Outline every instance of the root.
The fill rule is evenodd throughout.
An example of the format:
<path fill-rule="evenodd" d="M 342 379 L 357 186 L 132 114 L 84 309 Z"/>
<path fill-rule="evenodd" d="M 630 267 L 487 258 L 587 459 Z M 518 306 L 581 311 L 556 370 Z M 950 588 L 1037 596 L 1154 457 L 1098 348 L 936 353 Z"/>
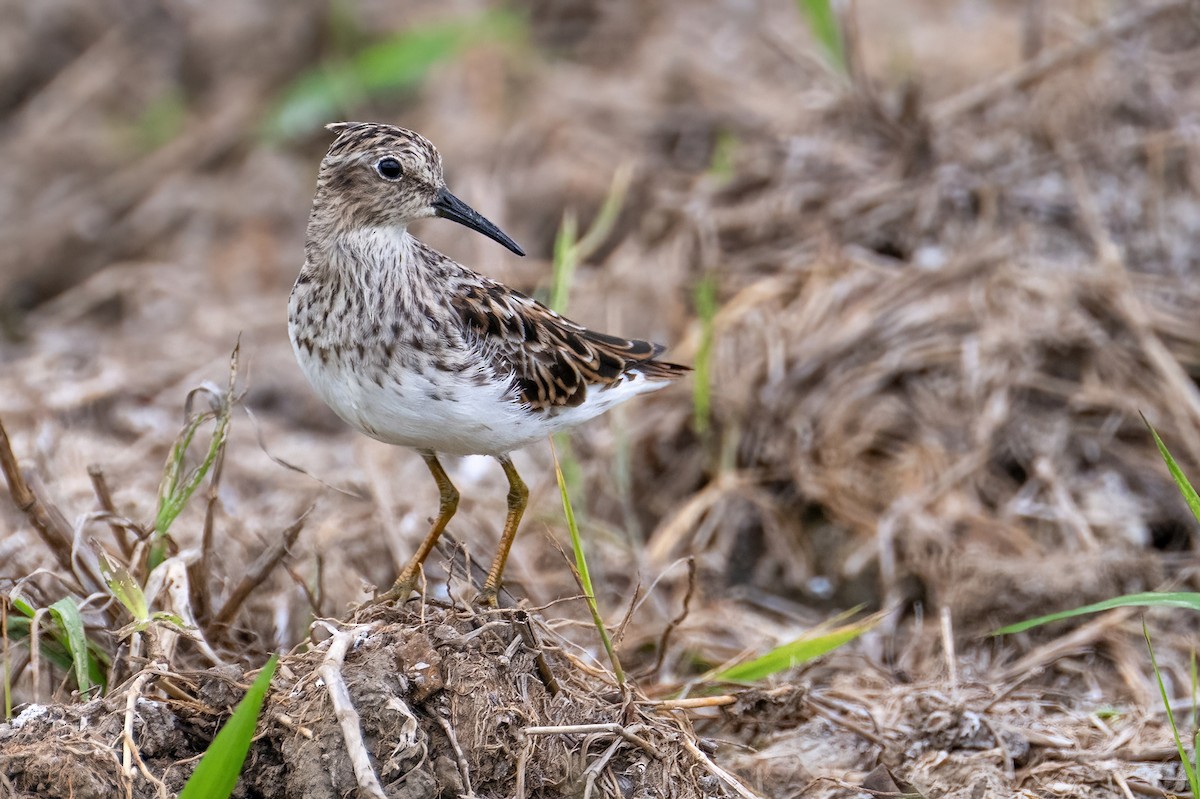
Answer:
<path fill-rule="evenodd" d="M 359 716 L 351 700 L 341 669 L 355 633 L 355 628 L 337 630 L 327 627 L 333 635 L 326 657 L 316 671 L 325 683 L 340 728 L 359 788 L 372 799 L 387 799 L 371 764 L 369 755 L 363 741 Z"/>

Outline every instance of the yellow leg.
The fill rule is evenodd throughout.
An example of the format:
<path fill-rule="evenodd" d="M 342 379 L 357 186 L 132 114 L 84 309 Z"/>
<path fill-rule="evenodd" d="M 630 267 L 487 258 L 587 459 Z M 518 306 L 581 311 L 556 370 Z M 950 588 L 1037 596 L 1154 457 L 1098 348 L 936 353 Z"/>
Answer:
<path fill-rule="evenodd" d="M 497 554 L 490 568 L 485 582 L 476 600 L 477 603 L 493 607 L 497 606 L 497 598 L 502 574 L 528 500 L 528 489 L 517 472 L 511 460 L 506 456 L 499 456 L 499 460 L 509 481 L 510 488 L 507 498 L 508 510 Z"/>
<path fill-rule="evenodd" d="M 400 573 L 391 589 L 374 600 L 371 604 L 406 599 L 415 588 L 423 564 L 456 511 L 460 494 L 451 482 L 433 451 L 420 451 L 439 488 L 440 501 L 439 514 L 430 530 L 416 552 Z"/>

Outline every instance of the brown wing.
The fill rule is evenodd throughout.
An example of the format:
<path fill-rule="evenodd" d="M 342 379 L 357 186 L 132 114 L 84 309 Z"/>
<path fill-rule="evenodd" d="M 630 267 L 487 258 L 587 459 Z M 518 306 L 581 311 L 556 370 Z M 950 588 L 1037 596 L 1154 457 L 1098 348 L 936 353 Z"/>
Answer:
<path fill-rule="evenodd" d="M 690 371 L 688 367 L 654 360 L 663 350 L 662 346 L 639 340 L 628 340 L 591 331 L 561 316 L 535 300 L 492 281 L 465 285 L 454 297 L 453 304 L 470 331 L 485 341 L 485 350 L 496 360 L 497 370 L 514 372 L 517 390 L 523 402 L 536 409 L 576 406 L 583 403 L 590 387 L 603 390 L 639 373 L 652 380 L 673 380 Z"/>

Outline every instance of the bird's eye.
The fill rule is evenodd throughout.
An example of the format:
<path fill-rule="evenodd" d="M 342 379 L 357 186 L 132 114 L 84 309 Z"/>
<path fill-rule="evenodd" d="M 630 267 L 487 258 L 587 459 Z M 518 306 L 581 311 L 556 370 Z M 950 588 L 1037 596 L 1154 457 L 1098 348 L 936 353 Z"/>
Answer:
<path fill-rule="evenodd" d="M 380 176 L 388 180 L 398 180 L 402 175 L 402 169 L 399 161 L 394 158 L 388 157 L 380 160 L 376 165 L 376 169 Z"/>

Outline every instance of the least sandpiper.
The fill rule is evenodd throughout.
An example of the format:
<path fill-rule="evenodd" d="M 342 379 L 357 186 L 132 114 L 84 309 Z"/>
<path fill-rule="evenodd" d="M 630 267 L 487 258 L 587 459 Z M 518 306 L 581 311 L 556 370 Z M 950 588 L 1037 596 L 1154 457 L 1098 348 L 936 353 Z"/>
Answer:
<path fill-rule="evenodd" d="M 431 529 L 384 599 L 405 599 L 415 587 L 422 564 L 456 510 L 459 495 L 436 456 L 482 454 L 497 457 L 509 481 L 508 510 L 498 550 L 479 595 L 479 602 L 495 606 L 503 569 L 529 495 L 508 453 L 589 419 L 638 394 L 658 389 L 687 372 L 687 367 L 656 360 L 662 346 L 593 332 L 563 317 L 533 299 L 472 271 L 422 243 L 407 232 L 411 222 L 434 216 L 453 220 L 498 242 L 519 256 L 525 253 L 510 237 L 447 190 L 440 155 L 429 141 L 412 131 L 384 124 L 338 123 L 327 126 L 337 136 L 320 166 L 316 192 L 307 230 L 304 264 L 289 299 L 289 333 L 299 364 L 316 392 L 345 422 L 379 441 L 413 448 L 422 455 L 440 490 L 440 511 Z"/>

